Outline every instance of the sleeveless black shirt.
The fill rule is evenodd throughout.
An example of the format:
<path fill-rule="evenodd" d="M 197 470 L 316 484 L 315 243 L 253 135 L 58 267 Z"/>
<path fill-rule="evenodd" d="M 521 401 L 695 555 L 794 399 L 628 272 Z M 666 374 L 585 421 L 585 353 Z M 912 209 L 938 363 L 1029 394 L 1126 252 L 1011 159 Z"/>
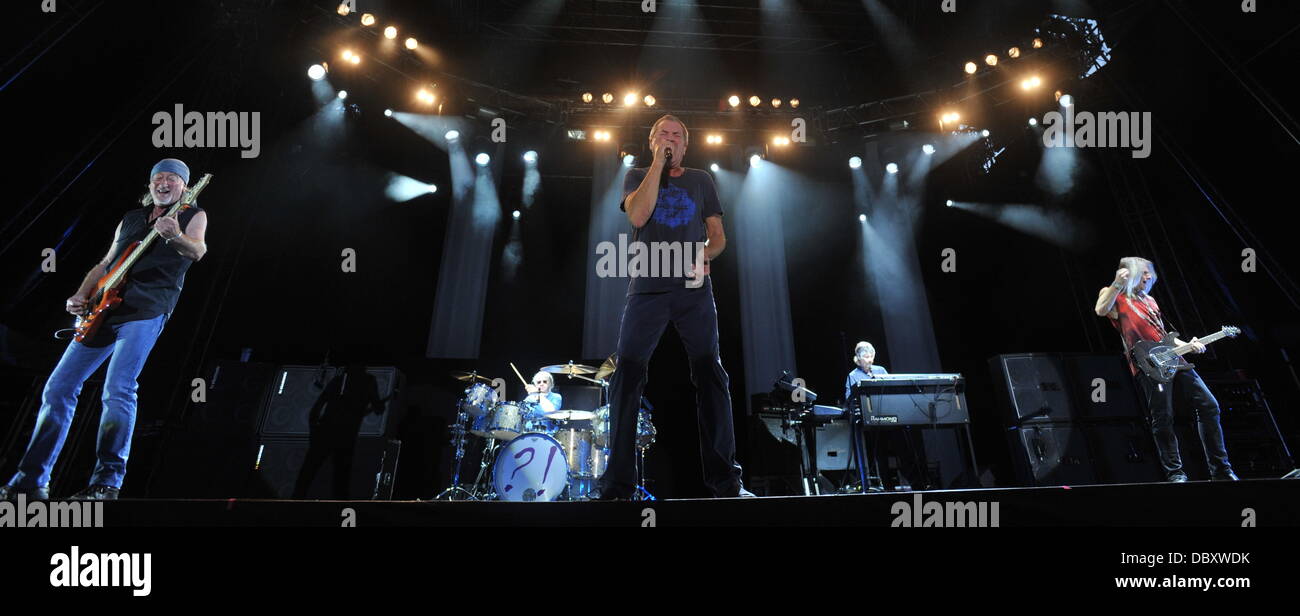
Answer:
<path fill-rule="evenodd" d="M 173 312 L 184 282 L 185 273 L 194 261 L 180 254 L 159 236 L 130 270 L 122 292 L 123 302 L 109 314 L 106 324 L 149 319 Z M 152 227 L 148 220 L 154 206 L 140 207 L 126 213 L 121 220 L 121 232 L 110 262 L 110 267 L 116 264 L 126 247 L 133 242 L 142 240 Z M 190 221 L 202 209 L 195 205 L 177 215 L 180 229 L 186 229 Z"/>

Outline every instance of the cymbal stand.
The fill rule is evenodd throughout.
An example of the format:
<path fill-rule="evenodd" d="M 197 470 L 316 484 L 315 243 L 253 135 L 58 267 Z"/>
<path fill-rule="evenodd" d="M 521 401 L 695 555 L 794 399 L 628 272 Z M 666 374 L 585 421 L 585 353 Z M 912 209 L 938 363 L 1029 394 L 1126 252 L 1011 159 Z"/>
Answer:
<path fill-rule="evenodd" d="M 465 452 L 467 425 L 470 418 L 465 411 L 459 410 L 456 422 L 451 429 L 453 435 L 451 443 L 455 448 L 454 458 L 455 462 L 451 485 L 436 496 L 433 500 L 478 500 L 473 492 L 460 484 L 460 474 Z M 463 408 L 462 404 L 458 402 L 457 408 Z"/>
<path fill-rule="evenodd" d="M 633 499 L 637 500 L 652 501 L 657 499 L 645 487 L 645 468 L 644 459 L 645 449 L 637 446 L 636 451 L 635 462 L 637 470 L 638 482 L 634 489 Z"/>

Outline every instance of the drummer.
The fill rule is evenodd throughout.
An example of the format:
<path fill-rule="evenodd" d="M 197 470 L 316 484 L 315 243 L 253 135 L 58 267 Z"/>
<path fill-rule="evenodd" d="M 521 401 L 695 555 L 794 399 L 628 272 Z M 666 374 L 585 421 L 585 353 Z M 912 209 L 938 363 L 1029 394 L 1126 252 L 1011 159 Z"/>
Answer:
<path fill-rule="evenodd" d="M 553 377 L 549 372 L 539 371 L 532 378 L 532 384 L 525 385 L 529 395 L 525 398 L 525 402 L 538 403 L 543 413 L 552 413 L 562 408 L 562 396 L 553 391 L 554 385 Z"/>

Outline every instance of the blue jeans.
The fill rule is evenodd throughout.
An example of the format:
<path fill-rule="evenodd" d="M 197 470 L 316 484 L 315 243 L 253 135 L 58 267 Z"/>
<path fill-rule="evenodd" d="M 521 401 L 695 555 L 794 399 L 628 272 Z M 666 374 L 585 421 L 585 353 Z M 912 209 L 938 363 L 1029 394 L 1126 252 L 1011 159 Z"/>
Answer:
<path fill-rule="evenodd" d="M 43 392 L 42 403 L 33 436 L 10 484 L 20 489 L 29 490 L 48 485 L 52 467 L 65 442 L 83 383 L 109 358 L 102 399 L 103 407 L 97 441 L 97 462 L 90 484 L 121 488 L 125 473 L 135 421 L 137 404 L 137 378 L 165 323 L 166 314 L 154 318 L 100 326 L 101 330 L 87 343 L 71 342 L 47 382 Z"/>

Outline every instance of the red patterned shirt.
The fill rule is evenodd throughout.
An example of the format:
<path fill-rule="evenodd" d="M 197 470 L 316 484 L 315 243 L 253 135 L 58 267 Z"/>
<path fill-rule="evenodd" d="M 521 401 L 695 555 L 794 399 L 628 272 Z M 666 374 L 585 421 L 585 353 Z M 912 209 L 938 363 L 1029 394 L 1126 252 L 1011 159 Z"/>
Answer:
<path fill-rule="evenodd" d="M 1125 357 L 1133 374 L 1136 375 L 1137 369 L 1128 351 L 1139 341 L 1157 342 L 1162 340 L 1165 334 L 1163 321 L 1158 305 L 1154 299 L 1148 295 L 1136 300 L 1130 299 L 1122 293 L 1116 297 L 1115 308 L 1118 317 L 1111 320 L 1112 325 L 1120 332 L 1125 345 Z"/>

